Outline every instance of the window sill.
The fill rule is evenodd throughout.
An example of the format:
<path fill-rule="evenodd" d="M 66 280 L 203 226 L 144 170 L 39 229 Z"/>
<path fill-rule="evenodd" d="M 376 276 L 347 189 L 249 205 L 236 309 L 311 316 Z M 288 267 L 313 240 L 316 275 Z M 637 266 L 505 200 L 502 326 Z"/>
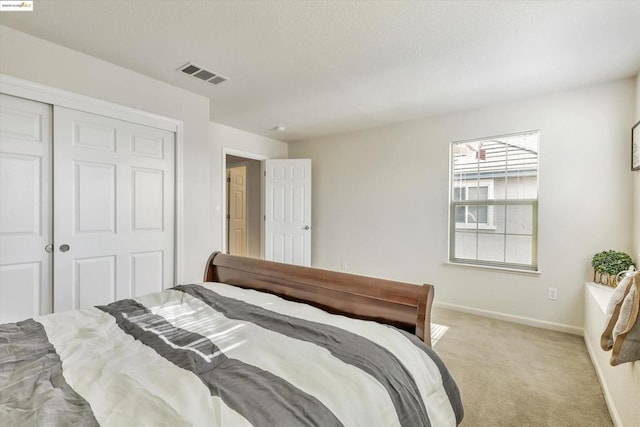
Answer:
<path fill-rule="evenodd" d="M 586 288 L 598 307 L 599 307 L 603 315 L 605 315 L 610 300 L 615 288 L 593 282 L 586 282 Z"/>
<path fill-rule="evenodd" d="M 490 270 L 500 272 L 519 274 L 533 276 L 539 276 L 542 274 L 541 271 L 535 271 L 512 268 L 501 267 L 471 264 L 452 262 L 445 262 L 444 265 L 451 267 L 486 270 Z"/>

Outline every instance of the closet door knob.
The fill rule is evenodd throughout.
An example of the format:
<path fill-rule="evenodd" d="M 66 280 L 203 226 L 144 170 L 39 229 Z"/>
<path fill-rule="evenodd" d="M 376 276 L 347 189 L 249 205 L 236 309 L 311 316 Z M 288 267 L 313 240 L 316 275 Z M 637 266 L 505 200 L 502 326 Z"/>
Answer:
<path fill-rule="evenodd" d="M 70 246 L 68 244 L 64 244 L 60 246 L 59 249 L 62 252 L 66 252 L 70 250 Z"/>
<path fill-rule="evenodd" d="M 52 253 L 53 251 L 53 245 L 51 244 L 47 244 L 49 245 L 46 245 L 44 250 L 48 253 Z"/>

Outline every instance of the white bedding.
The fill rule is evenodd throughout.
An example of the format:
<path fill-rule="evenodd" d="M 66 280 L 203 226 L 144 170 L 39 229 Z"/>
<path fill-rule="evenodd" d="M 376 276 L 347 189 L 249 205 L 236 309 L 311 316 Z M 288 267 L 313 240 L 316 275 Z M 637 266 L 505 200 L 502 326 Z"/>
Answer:
<path fill-rule="evenodd" d="M 287 301 L 273 295 L 216 283 L 185 286 L 100 307 L 47 315 L 28 321 L 0 326 L 0 417 L 14 425 L 59 425 L 72 424 L 115 426 L 199 426 L 291 426 L 295 425 L 394 426 L 455 426 L 462 420 L 462 408 L 455 383 L 436 354 L 414 337 L 386 325 L 334 315 L 304 304 Z"/>

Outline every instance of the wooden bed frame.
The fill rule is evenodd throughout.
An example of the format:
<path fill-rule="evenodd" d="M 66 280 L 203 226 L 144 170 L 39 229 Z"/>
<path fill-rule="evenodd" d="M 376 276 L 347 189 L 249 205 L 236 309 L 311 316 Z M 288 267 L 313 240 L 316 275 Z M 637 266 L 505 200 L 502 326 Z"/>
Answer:
<path fill-rule="evenodd" d="M 208 258 L 203 281 L 225 283 L 248 289 L 254 289 L 278 295 L 286 299 L 306 303 L 332 313 L 389 324 L 407 330 L 416 335 L 428 345 L 431 345 L 430 328 L 430 315 L 434 292 L 433 286 L 426 284 L 421 286 L 400 282 L 274 262 L 225 254 L 220 252 L 215 252 Z"/>

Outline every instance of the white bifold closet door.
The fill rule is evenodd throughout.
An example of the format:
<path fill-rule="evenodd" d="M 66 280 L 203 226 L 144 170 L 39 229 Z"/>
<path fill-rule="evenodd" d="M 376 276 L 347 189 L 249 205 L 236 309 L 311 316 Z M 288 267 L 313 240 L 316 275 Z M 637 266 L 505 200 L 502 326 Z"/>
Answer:
<path fill-rule="evenodd" d="M 174 133 L 138 124 L 0 94 L 0 323 L 12 322 L 47 313 L 102 304 L 160 290 L 174 285 Z"/>
<path fill-rule="evenodd" d="M 51 106 L 36 102 L 0 94 L 0 323 L 14 322 L 37 315 L 51 312 L 52 305 L 51 284 L 51 254 L 45 251 L 45 247 L 51 243 L 52 226 L 51 201 Z"/>
<path fill-rule="evenodd" d="M 80 308 L 159 291 L 174 284 L 174 133 L 124 121 L 54 106 L 54 123 L 54 311 Z"/>

